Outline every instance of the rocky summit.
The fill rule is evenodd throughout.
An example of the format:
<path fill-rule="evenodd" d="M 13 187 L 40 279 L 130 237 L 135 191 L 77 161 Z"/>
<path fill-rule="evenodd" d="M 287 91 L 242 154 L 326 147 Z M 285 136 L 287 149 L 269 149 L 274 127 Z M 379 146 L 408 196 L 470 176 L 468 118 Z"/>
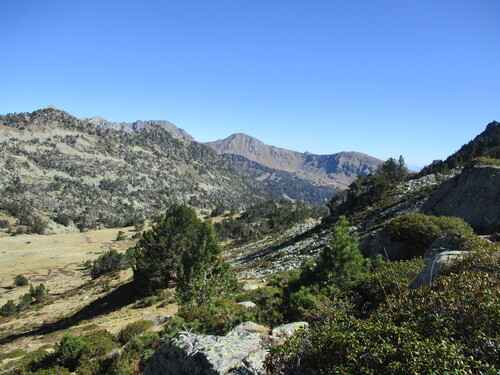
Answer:
<path fill-rule="evenodd" d="M 373 173 L 382 161 L 368 155 L 357 152 L 342 152 L 329 155 L 318 155 L 310 153 L 300 153 L 268 145 L 248 135 L 240 133 L 221 140 L 205 143 L 220 154 L 235 154 L 268 168 L 291 173 L 294 177 L 309 181 L 315 185 L 345 188 L 360 175 Z"/>

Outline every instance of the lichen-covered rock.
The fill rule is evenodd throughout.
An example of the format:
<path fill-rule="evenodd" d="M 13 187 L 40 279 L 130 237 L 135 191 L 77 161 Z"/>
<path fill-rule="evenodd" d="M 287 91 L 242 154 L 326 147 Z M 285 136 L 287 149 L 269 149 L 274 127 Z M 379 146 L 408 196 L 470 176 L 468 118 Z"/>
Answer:
<path fill-rule="evenodd" d="M 145 370 L 145 375 L 209 375 L 232 374 L 264 374 L 263 362 L 267 352 L 261 335 L 257 332 L 250 332 L 243 328 L 234 330 L 226 336 L 198 335 L 187 332 L 178 333 L 159 348 Z"/>
<path fill-rule="evenodd" d="M 252 322 L 245 322 L 235 328 L 225 336 L 199 335 L 188 332 L 180 332 L 170 339 L 158 349 L 147 366 L 144 375 L 258 375 L 266 373 L 263 366 L 269 347 L 272 343 L 281 342 L 295 333 L 297 329 L 308 326 L 308 322 L 298 322 L 286 324 L 273 329 L 270 338 L 268 328 Z"/>
<path fill-rule="evenodd" d="M 480 166 L 464 172 L 442 184 L 437 191 L 432 194 L 422 207 L 421 212 L 428 214 L 435 215 L 453 216 L 458 217 L 469 223 L 473 228 L 481 232 L 488 233 L 492 233 L 500 229 L 500 167 L 488 166 Z"/>

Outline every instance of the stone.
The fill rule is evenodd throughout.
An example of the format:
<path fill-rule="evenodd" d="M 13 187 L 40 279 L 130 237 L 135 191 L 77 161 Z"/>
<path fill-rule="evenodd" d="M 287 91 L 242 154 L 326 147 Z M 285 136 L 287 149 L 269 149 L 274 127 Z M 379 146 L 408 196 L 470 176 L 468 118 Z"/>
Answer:
<path fill-rule="evenodd" d="M 242 301 L 244 302 L 239 302 L 238 305 L 240 305 L 245 309 L 251 309 L 256 307 L 257 306 L 254 302 L 250 301 Z"/>
<path fill-rule="evenodd" d="M 426 265 L 416 278 L 412 282 L 410 285 L 410 288 L 415 288 L 423 286 L 428 286 L 432 285 L 433 280 L 439 275 L 439 272 L 443 265 L 450 263 L 456 259 L 464 256 L 469 251 L 455 250 L 451 250 L 443 248 L 438 249 L 432 249 L 424 254 L 424 261 L 426 261 Z"/>
<path fill-rule="evenodd" d="M 145 369 L 144 375 L 265 375 L 264 361 L 267 354 L 269 345 L 274 342 L 281 341 L 292 335 L 298 329 L 309 325 L 305 322 L 296 322 L 277 327 L 272 331 L 274 337 L 268 338 L 269 328 L 251 322 L 246 322 L 239 325 L 225 336 L 199 335 L 188 332 L 181 332 L 175 335 L 157 350 Z"/>
<path fill-rule="evenodd" d="M 260 334 L 256 332 L 249 332 L 243 329 L 237 329 L 225 336 L 199 335 L 188 332 L 180 332 L 170 339 L 158 349 L 145 370 L 145 375 L 208 375 L 231 374 L 242 374 L 255 375 L 264 373 L 263 363 L 266 353 L 263 347 L 263 341 Z"/>
<path fill-rule="evenodd" d="M 259 288 L 259 286 L 254 284 L 244 284 L 242 288 L 245 291 L 254 290 Z"/>
<path fill-rule="evenodd" d="M 306 322 L 293 322 L 295 323 L 291 323 L 279 326 L 273 329 L 271 335 L 272 338 L 277 339 L 285 338 L 290 337 L 299 329 L 304 328 L 308 328 L 309 324 Z"/>

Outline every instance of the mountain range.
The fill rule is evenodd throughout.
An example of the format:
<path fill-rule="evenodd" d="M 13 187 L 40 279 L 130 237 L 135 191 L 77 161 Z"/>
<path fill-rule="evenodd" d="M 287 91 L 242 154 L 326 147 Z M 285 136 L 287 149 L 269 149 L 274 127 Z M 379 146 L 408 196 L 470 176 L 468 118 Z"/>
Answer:
<path fill-rule="evenodd" d="M 382 162 L 381 160 L 358 152 L 341 152 L 328 155 L 318 155 L 307 152 L 302 153 L 268 145 L 253 137 L 239 132 L 224 139 L 203 143 L 224 157 L 232 164 L 244 170 L 265 184 L 278 196 L 321 203 L 330 198 L 335 190 L 345 188 L 360 175 L 373 173 Z M 131 133 L 140 131 L 147 126 L 157 126 L 165 130 L 175 138 L 192 141 L 196 141 L 190 134 L 168 121 L 136 121 L 131 123 L 121 122 L 111 122 L 99 117 L 83 118 L 81 120 L 107 129 L 120 130 Z"/>
<path fill-rule="evenodd" d="M 186 203 L 201 210 L 209 210 L 220 204 L 238 209 L 263 200 L 277 198 L 297 199 L 324 204 L 338 187 L 344 187 L 358 175 L 372 173 L 381 161 L 359 153 L 341 153 L 330 155 L 303 154 L 266 145 L 254 138 L 239 134 L 206 145 L 195 141 L 187 132 L 166 121 L 137 121 L 133 123 L 113 123 L 99 117 L 79 119 L 53 106 L 30 113 L 0 115 L 0 143 L 2 150 L 0 161 L 0 209 L 30 225 L 36 217 L 67 223 L 72 222 L 82 228 L 124 225 L 135 217 L 149 218 L 162 212 L 174 202 Z"/>
<path fill-rule="evenodd" d="M 342 152 L 329 155 L 318 155 L 310 153 L 301 153 L 267 145 L 257 139 L 245 134 L 238 133 L 221 140 L 205 143 L 222 155 L 232 154 L 241 156 L 265 167 L 290 173 L 296 177 L 308 181 L 318 186 L 331 186 L 339 188 L 345 188 L 355 179 L 362 174 L 366 175 L 374 172 L 382 161 L 368 155 L 357 152 Z"/>

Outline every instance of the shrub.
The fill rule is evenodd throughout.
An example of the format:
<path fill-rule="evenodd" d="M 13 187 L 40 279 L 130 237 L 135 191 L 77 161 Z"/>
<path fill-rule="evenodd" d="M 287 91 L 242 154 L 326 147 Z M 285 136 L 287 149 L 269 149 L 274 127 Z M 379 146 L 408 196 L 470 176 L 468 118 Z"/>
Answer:
<path fill-rule="evenodd" d="M 14 280 L 14 285 L 17 286 L 25 286 L 29 284 L 29 283 L 28 279 L 24 276 L 20 274 L 16 276 Z"/>
<path fill-rule="evenodd" d="M 126 326 L 118 333 L 117 337 L 118 341 L 124 344 L 128 342 L 132 339 L 142 334 L 150 329 L 153 325 L 153 321 L 144 320 L 141 320 L 131 323 Z"/>
<path fill-rule="evenodd" d="M 345 217 L 341 216 L 339 220 L 335 225 L 333 230 L 334 234 L 329 246 L 326 247 L 322 250 L 313 263 L 306 263 L 300 277 L 300 284 L 305 286 L 317 283 L 323 285 L 327 285 L 333 283 L 345 283 L 350 281 L 357 274 L 366 270 L 367 264 L 360 252 L 357 245 L 357 241 L 354 235 L 350 233 L 349 224 Z"/>
<path fill-rule="evenodd" d="M 183 319 L 185 323 L 185 328 L 189 327 L 198 333 L 205 334 L 224 335 L 241 322 L 250 320 L 250 312 L 233 301 L 219 300 L 214 303 L 200 306 L 190 306 L 181 308 L 178 313 L 179 317 Z"/>
<path fill-rule="evenodd" d="M 431 373 L 462 374 L 496 374 L 500 368 L 500 349 L 497 341 L 500 328 L 500 296 L 498 292 L 499 285 L 500 261 L 498 245 L 488 245 L 453 263 L 434 282 L 432 288 L 426 287 L 403 291 L 397 296 L 389 296 L 388 302 L 375 310 L 368 319 L 358 319 L 337 309 L 326 313 L 312 325 L 311 329 L 302 331 L 281 345 L 273 346 L 265 364 L 268 371 L 274 374 L 288 374 L 292 373 L 323 374 L 337 373 L 354 374 L 426 374 Z"/>
<path fill-rule="evenodd" d="M 455 233 L 469 236 L 474 234 L 472 228 L 464 221 L 456 217 L 434 216 L 425 215 L 425 214 L 410 213 L 397 217 L 386 224 L 385 228 L 390 234 L 392 239 L 398 241 L 414 245 L 417 250 L 417 255 L 421 255 L 431 245 L 433 241 L 440 237 Z"/>
<path fill-rule="evenodd" d="M 85 344 L 80 353 L 79 363 L 85 363 L 90 361 L 95 358 L 103 356 L 108 355 L 111 351 L 119 346 L 118 342 L 116 342 L 114 336 L 110 333 L 106 331 L 96 331 L 85 334 L 81 338 Z"/>
<path fill-rule="evenodd" d="M 55 353 L 57 358 L 57 362 L 63 366 L 70 369 L 74 369 L 77 365 L 80 358 L 81 352 L 85 346 L 85 342 L 79 337 L 69 334 L 65 334 L 62 338 L 59 344 L 56 344 Z"/>
<path fill-rule="evenodd" d="M 238 295 L 236 299 L 238 302 L 249 301 L 254 302 L 257 306 L 247 311 L 249 319 L 257 323 L 273 327 L 284 323 L 283 313 L 284 311 L 283 290 L 284 289 L 275 287 L 264 287 L 244 292 Z"/>
<path fill-rule="evenodd" d="M 17 312 L 17 308 L 14 302 L 15 301 L 9 300 L 0 308 L 0 315 L 4 317 L 7 317 L 13 315 Z"/>
<path fill-rule="evenodd" d="M 424 267 L 423 258 L 415 258 L 411 260 L 390 262 L 385 262 L 374 268 L 369 272 L 359 274 L 352 286 L 352 291 L 357 294 L 357 301 L 358 309 L 362 311 L 369 311 L 373 310 L 386 300 L 389 295 L 398 295 L 407 290 L 409 285 Z"/>
<path fill-rule="evenodd" d="M 117 252 L 117 251 L 113 249 L 106 252 L 99 256 L 93 263 L 91 271 L 91 275 L 93 279 L 97 278 L 105 274 L 120 270 L 124 268 L 126 264 L 126 259 L 124 255 Z"/>

